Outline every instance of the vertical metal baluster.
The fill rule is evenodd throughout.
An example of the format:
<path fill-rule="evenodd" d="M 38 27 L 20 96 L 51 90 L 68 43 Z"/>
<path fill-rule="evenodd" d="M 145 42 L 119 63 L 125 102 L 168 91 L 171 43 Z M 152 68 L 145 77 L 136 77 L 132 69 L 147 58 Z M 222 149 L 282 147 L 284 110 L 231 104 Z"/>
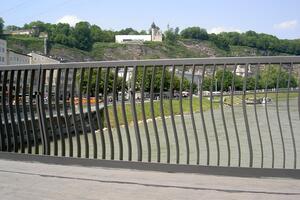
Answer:
<path fill-rule="evenodd" d="M 124 122 L 125 129 L 127 142 L 128 154 L 128 160 L 131 161 L 132 159 L 132 148 L 130 135 L 129 130 L 128 124 L 126 111 L 125 106 L 125 94 L 127 73 L 128 67 L 126 66 L 125 65 L 124 69 L 122 85 L 121 100 L 122 115 Z"/>
<path fill-rule="evenodd" d="M 38 110 L 39 108 L 40 125 L 41 138 L 43 139 L 42 142 L 43 142 L 44 150 L 43 154 L 48 155 L 50 155 L 50 143 L 48 129 L 46 117 L 46 114 L 44 102 L 45 83 L 46 74 L 46 70 L 41 70 L 39 85 L 39 105 Z"/>
<path fill-rule="evenodd" d="M 296 169 L 297 167 L 297 152 L 295 139 L 293 127 L 291 120 L 290 107 L 289 101 L 290 91 L 290 84 L 292 71 L 293 67 L 293 63 L 290 64 L 290 65 L 288 81 L 287 85 L 288 89 L 287 96 L 287 110 L 289 123 L 291 135 L 293 144 L 294 156 L 294 161 L 293 168 Z"/>
<path fill-rule="evenodd" d="M 30 134 L 29 123 L 28 116 L 28 112 L 26 100 L 27 86 L 28 70 L 25 70 L 23 75 L 22 92 L 22 107 L 23 113 L 24 125 L 26 133 L 27 147 L 27 153 L 30 154 L 32 153 L 32 147 Z"/>
<path fill-rule="evenodd" d="M 273 137 L 272 136 L 270 124 L 268 112 L 268 108 L 267 104 L 268 104 L 267 100 L 268 88 L 269 76 L 270 68 L 271 68 L 269 63 L 268 68 L 268 72 L 267 79 L 265 85 L 265 111 L 267 123 L 268 130 L 270 139 L 271 147 L 272 164 L 272 168 L 274 168 L 274 161 L 275 157 L 274 154 L 274 150 Z"/>
<path fill-rule="evenodd" d="M 10 122 L 11 122 L 10 124 L 12 135 L 13 140 L 14 152 L 18 152 L 18 140 L 16 127 L 15 122 L 15 116 L 13 106 L 13 99 L 14 81 L 14 71 L 10 71 L 9 85 L 8 92 L 8 100 L 9 108 Z"/>
<path fill-rule="evenodd" d="M 106 151 L 105 140 L 103 128 L 103 120 L 100 112 L 99 103 L 100 84 L 101 76 L 101 68 L 99 67 L 97 71 L 96 84 L 95 92 L 96 98 L 96 105 L 95 103 L 96 111 L 97 121 L 100 133 L 100 137 L 102 152 L 102 159 L 105 159 L 106 157 Z"/>
<path fill-rule="evenodd" d="M 3 127 L 2 112 L 3 114 L 2 107 L 2 106 L 0 106 L 0 151 L 5 151 L 5 132 Z M 3 88 L 3 84 L 1 87 L 2 92 L 1 90 L 0 94 L 1 96 L 0 95 L 1 100 L 3 98 L 2 94 Z M 2 81 L 2 71 L 0 71 L 0 84 Z M 1 103 L 2 105 L 2 102 Z"/>
<path fill-rule="evenodd" d="M 145 132 L 147 144 L 148 160 L 148 162 L 151 162 L 151 144 L 149 132 L 147 121 L 145 109 L 144 98 L 145 100 L 145 94 L 144 96 L 145 88 L 145 83 L 147 72 L 147 66 L 143 66 L 143 72 L 141 88 L 141 109 L 142 113 L 143 121 Z"/>
<path fill-rule="evenodd" d="M 100 133 L 101 146 L 102 152 L 102 159 L 104 159 L 106 158 L 106 154 L 105 141 L 103 127 L 104 129 L 102 121 L 103 120 L 100 112 L 99 103 L 100 84 L 101 76 L 101 68 L 99 67 L 97 71 L 95 95 L 96 95 L 96 106 L 95 104 L 96 109 L 97 121 Z"/>
<path fill-rule="evenodd" d="M 56 114 L 58 129 L 60 137 L 61 149 L 61 156 L 65 156 L 65 142 L 64 135 L 62 127 L 61 117 L 60 112 L 60 91 L 61 73 L 61 69 L 57 69 L 56 85 L 55 96 L 55 100 Z"/>
<path fill-rule="evenodd" d="M 282 64 L 279 65 L 279 70 L 277 78 L 276 87 L 276 113 L 277 115 L 278 125 L 280 133 L 282 146 L 283 154 L 283 168 L 285 168 L 286 158 L 285 144 L 283 135 L 281 123 L 279 111 L 278 98 L 279 88 L 279 84 L 280 76 L 282 68 Z"/>
<path fill-rule="evenodd" d="M 42 74 L 41 73 L 42 71 L 40 66 L 39 69 L 37 71 L 37 85 L 36 98 L 35 96 L 36 101 L 36 105 L 37 119 L 37 123 L 39 127 L 38 131 L 39 135 L 37 139 L 41 141 L 42 150 L 42 154 L 45 155 L 45 151 L 46 151 L 45 147 L 45 143 L 44 132 L 42 123 L 41 110 L 40 106 L 41 104 L 41 89 L 40 89 L 42 82 L 41 84 L 41 80 Z"/>
<path fill-rule="evenodd" d="M 109 113 L 108 108 L 108 102 L 107 93 L 109 89 L 108 86 L 109 76 L 110 72 L 110 68 L 108 67 L 107 66 L 106 73 L 104 83 L 104 108 L 105 118 L 107 123 L 107 127 L 110 143 L 110 148 L 111 160 L 114 160 L 114 142 L 112 132 L 110 121 Z"/>
<path fill-rule="evenodd" d="M 175 71 L 175 65 L 173 65 L 172 68 L 170 84 L 169 93 L 170 97 L 169 102 L 169 106 L 171 119 L 173 131 L 174 135 L 176 151 L 176 164 L 179 164 L 180 162 L 180 150 L 179 146 L 178 135 L 176 126 L 174 116 L 173 108 L 173 104 L 172 100 L 174 96 L 173 93 L 173 86 Z"/>
<path fill-rule="evenodd" d="M 222 118 L 225 134 L 226 141 L 227 145 L 228 157 L 228 164 L 226 165 L 230 166 L 231 160 L 231 154 L 230 141 L 229 139 L 227 127 L 225 118 L 224 109 L 223 95 L 224 89 L 224 78 L 226 70 L 226 64 L 224 64 L 223 69 L 223 71 L 221 83 L 221 88 L 220 101 L 220 105 Z"/>
<path fill-rule="evenodd" d="M 300 69 L 298 65 L 298 74 L 299 78 L 298 83 L 298 107 L 299 119 L 300 121 Z"/>
<path fill-rule="evenodd" d="M 116 97 L 117 93 L 118 75 L 118 66 L 116 66 L 115 69 L 113 84 L 113 112 L 116 128 L 118 140 L 119 148 L 119 160 L 123 160 L 123 145 L 121 132 L 119 120 L 117 110 L 117 103 L 118 99 Z"/>
<path fill-rule="evenodd" d="M 3 77 L 2 88 L 2 108 L 4 120 L 4 124 L 6 137 L 6 143 L 7 147 L 6 147 L 8 152 L 10 152 L 12 151 L 11 146 L 12 148 L 11 139 L 10 129 L 9 127 L 8 116 L 7 105 L 6 101 L 8 89 L 7 85 L 7 81 L 8 71 L 4 71 Z"/>
<path fill-rule="evenodd" d="M 93 156 L 95 160 L 97 157 L 97 142 L 96 137 L 95 130 L 92 117 L 91 102 L 90 103 L 91 99 L 90 96 L 92 92 L 91 89 L 91 83 L 93 76 L 93 69 L 91 68 L 89 68 L 88 77 L 87 90 L 86 95 L 87 93 L 87 106 L 88 116 L 90 131 L 92 133 L 93 147 Z"/>
<path fill-rule="evenodd" d="M 25 153 L 25 149 L 24 134 L 23 124 L 22 123 L 20 111 L 20 104 L 19 95 L 20 91 L 21 75 L 22 71 L 19 70 L 20 71 L 17 71 L 16 89 L 15 92 L 15 103 L 17 119 L 18 131 L 19 135 L 20 147 L 21 153 Z"/>
<path fill-rule="evenodd" d="M 259 137 L 261 153 L 261 168 L 263 168 L 264 164 L 264 149 L 262 139 L 260 127 L 259 122 L 257 111 L 257 107 L 256 104 L 257 98 L 256 93 L 258 81 L 259 75 L 259 71 L 260 65 L 259 63 L 256 67 L 256 72 L 255 76 L 256 76 L 255 82 L 254 95 L 254 102 L 255 100 L 254 106 L 254 110 L 256 123 Z"/>
<path fill-rule="evenodd" d="M 209 144 L 207 131 L 206 126 L 203 110 L 203 86 L 205 75 L 206 65 L 203 66 L 203 67 L 201 79 L 201 84 L 199 94 L 199 99 L 200 113 L 203 129 L 204 134 L 205 138 L 206 147 L 207 151 L 207 160 L 206 165 L 210 165 L 210 148 Z"/>
<path fill-rule="evenodd" d="M 299 121 L 300 119 L 300 69 L 298 65 L 298 77 L 299 75 L 298 84 L 298 107 Z"/>
<path fill-rule="evenodd" d="M 56 129 L 54 124 L 53 109 L 52 98 L 52 94 L 53 76 L 54 70 L 52 69 L 51 68 L 49 72 L 48 89 L 48 111 L 50 127 L 51 128 L 54 151 L 53 153 L 56 157 L 58 154 L 58 146 L 56 133 Z"/>
<path fill-rule="evenodd" d="M 217 166 L 221 165 L 220 164 L 220 152 L 219 141 L 216 125 L 214 116 L 213 101 L 213 90 L 214 84 L 213 86 L 215 79 L 214 81 L 215 77 L 216 69 L 217 68 L 215 64 L 213 67 L 213 74 L 210 87 L 210 110 L 212 121 L 214 132 L 216 144 L 217 152 Z"/>
<path fill-rule="evenodd" d="M 246 131 L 247 135 L 247 139 L 249 150 L 249 156 L 250 158 L 249 163 L 249 167 L 253 167 L 253 151 L 251 138 L 249 124 L 247 112 L 246 105 L 246 93 L 247 87 L 248 69 L 248 64 L 249 63 L 245 64 L 245 75 L 244 79 L 243 88 L 242 102 L 243 112 L 245 124 Z"/>
<path fill-rule="evenodd" d="M 137 71 L 137 66 L 134 66 L 133 71 L 131 86 L 131 110 L 133 114 L 133 119 L 135 132 L 137 144 L 137 151 L 138 161 L 142 161 L 142 146 L 141 141 L 139 128 L 138 123 L 136 110 L 135 93 L 136 89 L 135 87 L 136 83 Z"/>
<path fill-rule="evenodd" d="M 183 85 L 185 71 L 185 67 L 187 66 L 183 65 L 182 74 L 180 84 L 180 88 L 179 101 L 180 107 L 179 105 L 180 111 L 182 124 L 184 135 L 186 147 L 186 153 L 187 159 L 186 163 L 189 164 L 190 160 L 190 154 L 189 141 L 188 137 L 187 132 L 185 121 L 183 109 L 183 101 L 182 99 Z"/>
<path fill-rule="evenodd" d="M 160 146 L 160 142 L 158 132 L 155 116 L 154 109 L 154 102 L 153 104 L 154 96 L 154 86 L 156 70 L 156 66 L 152 66 L 152 75 L 151 79 L 150 94 L 150 108 L 151 116 L 153 124 L 154 131 L 155 135 L 156 142 L 157 156 L 157 162 L 160 162 L 161 157 L 160 154 L 161 151 Z"/>
<path fill-rule="evenodd" d="M 70 96 L 71 107 L 72 119 L 76 139 L 77 153 L 77 157 L 80 158 L 81 156 L 81 143 L 80 134 L 78 129 L 77 120 L 77 115 L 75 105 L 75 92 L 76 82 L 77 70 L 75 67 L 73 70 L 72 82 Z"/>
<path fill-rule="evenodd" d="M 68 111 L 67 98 L 68 82 L 69 70 L 67 67 L 65 70 L 64 77 L 63 94 L 63 103 L 64 117 L 66 130 L 68 138 L 69 153 L 69 157 L 73 157 L 73 147 L 72 134 L 70 129 L 70 125 Z"/>
<path fill-rule="evenodd" d="M 162 71 L 161 83 L 160 88 L 160 110 L 162 122 L 164 133 L 166 143 L 167 157 L 167 163 L 170 163 L 170 145 L 168 133 L 164 112 L 163 97 L 164 83 L 166 67 L 164 64 Z"/>
<path fill-rule="evenodd" d="M 35 116 L 33 100 L 34 87 L 35 79 L 35 69 L 31 70 L 30 79 L 29 97 L 29 109 L 31 121 L 31 126 L 33 137 L 34 148 L 34 152 L 35 154 L 39 154 L 39 147 L 37 131 L 36 127 Z M 35 101 L 35 105 L 37 103 L 36 99 Z"/>
<path fill-rule="evenodd" d="M 83 90 L 83 86 L 85 70 L 84 68 L 81 68 L 80 77 L 79 95 L 79 110 L 80 114 L 81 130 L 82 131 L 84 136 L 85 152 L 85 158 L 89 158 L 89 143 L 88 138 L 87 131 L 85 123 L 85 116 L 83 110 L 83 101 L 82 103 L 83 98 L 82 94 Z"/>
<path fill-rule="evenodd" d="M 200 161 L 200 156 L 199 141 L 198 137 L 197 130 L 194 117 L 193 100 L 193 95 L 194 91 L 193 90 L 194 83 L 195 67 L 196 69 L 195 65 L 193 65 L 192 72 L 192 78 L 190 86 L 189 96 L 190 96 L 189 100 L 190 108 L 190 112 L 192 123 L 193 130 L 195 139 L 196 151 L 196 152 L 197 157 L 196 162 L 198 166 Z"/>

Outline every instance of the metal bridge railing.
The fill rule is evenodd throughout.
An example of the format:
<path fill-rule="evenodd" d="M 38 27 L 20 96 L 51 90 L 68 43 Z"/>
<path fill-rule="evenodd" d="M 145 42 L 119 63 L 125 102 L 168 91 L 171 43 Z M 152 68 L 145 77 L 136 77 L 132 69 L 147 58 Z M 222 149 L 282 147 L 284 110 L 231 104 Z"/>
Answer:
<path fill-rule="evenodd" d="M 299 71 L 300 57 L 292 56 L 288 57 L 256 57 L 234 58 L 184 59 L 72 63 L 45 65 L 0 66 L 0 151 L 72 157 L 81 157 L 99 159 L 136 161 L 194 165 L 266 168 L 299 168 L 300 150 L 300 108 Z"/>

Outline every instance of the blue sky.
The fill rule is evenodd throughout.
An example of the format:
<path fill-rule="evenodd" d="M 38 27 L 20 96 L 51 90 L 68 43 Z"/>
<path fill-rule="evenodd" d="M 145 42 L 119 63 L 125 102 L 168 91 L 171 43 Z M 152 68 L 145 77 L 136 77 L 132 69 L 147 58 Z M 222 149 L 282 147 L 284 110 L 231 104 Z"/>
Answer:
<path fill-rule="evenodd" d="M 191 26 L 199 26 L 205 28 L 210 32 L 231 31 L 244 31 L 251 30 L 275 35 L 280 38 L 295 39 L 300 37 L 300 0 L 209 0 L 205 1 L 197 0 L 150 0 L 146 1 L 138 0 L 128 0 L 124 1 L 120 0 L 1 0 L 0 7 L 0 15 L 5 21 L 6 26 L 12 24 L 21 26 L 26 23 L 36 20 L 40 20 L 46 22 L 56 23 L 59 21 L 73 23 L 82 20 L 98 25 L 103 28 L 117 30 L 122 28 L 131 27 L 138 30 L 147 30 L 153 21 L 165 31 L 168 24 L 172 27 L 178 26 L 181 29 Z"/>

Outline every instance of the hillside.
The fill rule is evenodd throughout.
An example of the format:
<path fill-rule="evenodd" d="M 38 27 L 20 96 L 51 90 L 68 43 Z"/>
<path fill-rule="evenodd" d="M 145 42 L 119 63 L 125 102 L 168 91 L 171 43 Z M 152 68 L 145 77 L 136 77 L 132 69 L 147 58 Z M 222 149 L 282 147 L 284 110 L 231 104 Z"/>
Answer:
<path fill-rule="evenodd" d="M 53 43 L 49 44 L 49 55 L 53 57 L 60 58 L 67 62 L 88 61 L 113 60 L 126 60 L 147 59 L 170 58 L 212 57 L 241 56 L 253 56 L 276 55 L 280 54 L 276 52 L 268 52 L 249 47 L 241 46 L 230 46 L 230 49 L 226 51 L 219 48 L 211 41 L 181 40 L 173 44 L 167 43 L 147 42 L 143 44 L 129 44 L 103 43 L 95 43 L 90 51 L 85 51 L 74 48 L 72 48 L 59 44 Z M 5 38 L 8 42 L 8 48 L 23 53 L 38 52 L 43 53 L 43 40 L 38 38 L 22 36 L 8 36 Z"/>

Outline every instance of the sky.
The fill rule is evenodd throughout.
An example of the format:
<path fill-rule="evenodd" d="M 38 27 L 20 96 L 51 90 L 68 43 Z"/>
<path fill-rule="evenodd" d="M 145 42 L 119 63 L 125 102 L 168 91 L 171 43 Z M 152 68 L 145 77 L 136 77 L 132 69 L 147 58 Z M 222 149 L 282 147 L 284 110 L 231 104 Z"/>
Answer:
<path fill-rule="evenodd" d="M 207 29 L 207 31 L 215 33 L 233 31 L 244 32 L 249 30 L 253 30 L 260 33 L 265 33 L 274 35 L 282 39 L 300 39 L 300 0 L 150 0 L 146 1 L 140 0 L 128 0 L 124 1 L 120 0 L 0 0 L 0 15 L 4 20 L 6 25 L 15 25 L 22 26 L 26 23 L 33 21 L 39 20 L 52 23 L 65 22 L 73 25 L 79 21 L 87 21 L 100 27 L 106 29 L 119 30 L 123 28 L 131 27 L 138 30 L 148 30 L 153 20 L 162 30 L 166 30 L 168 26 L 173 27 L 179 27 L 181 30 L 187 27 L 194 26 L 198 26 Z"/>

